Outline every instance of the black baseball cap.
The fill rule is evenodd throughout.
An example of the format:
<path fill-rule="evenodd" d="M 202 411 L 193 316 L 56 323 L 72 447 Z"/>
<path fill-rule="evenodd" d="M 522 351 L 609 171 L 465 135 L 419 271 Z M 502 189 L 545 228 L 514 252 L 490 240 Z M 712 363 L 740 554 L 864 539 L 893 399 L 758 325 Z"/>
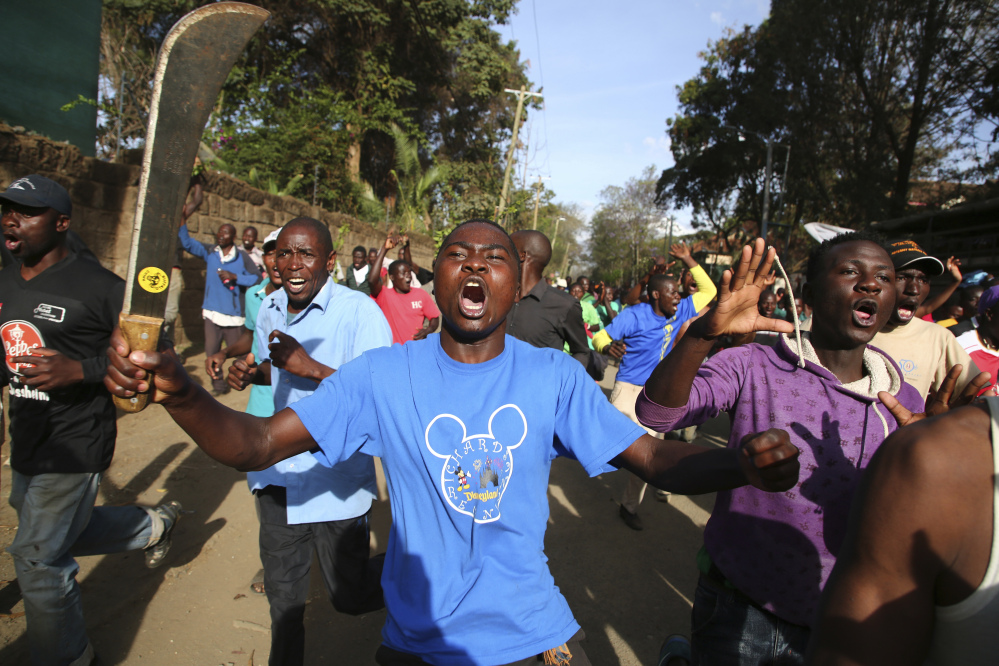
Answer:
<path fill-rule="evenodd" d="M 13 181 L 0 196 L 0 200 L 32 207 L 45 208 L 52 208 L 58 212 L 71 217 L 72 205 L 70 197 L 66 189 L 56 182 L 48 178 L 36 174 L 32 174 Z"/>
<path fill-rule="evenodd" d="M 945 270 L 943 263 L 938 259 L 925 253 L 919 245 L 910 240 L 901 240 L 888 243 L 894 269 L 899 270 L 911 267 L 920 269 L 930 277 L 942 275 Z"/>

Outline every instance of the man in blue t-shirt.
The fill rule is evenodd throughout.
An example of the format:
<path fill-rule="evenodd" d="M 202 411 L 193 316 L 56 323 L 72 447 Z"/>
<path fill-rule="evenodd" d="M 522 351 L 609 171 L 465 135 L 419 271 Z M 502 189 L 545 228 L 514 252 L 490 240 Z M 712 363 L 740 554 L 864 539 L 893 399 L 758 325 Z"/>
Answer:
<path fill-rule="evenodd" d="M 145 371 L 155 372 L 153 400 L 160 403 L 210 456 L 237 469 L 260 469 L 308 450 L 323 464 L 335 464 L 359 452 L 382 457 L 394 518 L 382 577 L 387 614 L 378 664 L 429 664 L 489 666 L 538 662 L 589 664 L 576 642 L 582 634 L 548 569 L 543 545 L 548 515 L 547 490 L 551 462 L 558 454 L 577 459 L 591 476 L 621 466 L 670 491 L 694 494 L 751 484 L 776 493 L 794 484 L 798 475 L 797 450 L 788 446 L 786 432 L 774 430 L 750 438 L 743 450 L 711 449 L 673 440 L 666 444 L 649 436 L 610 405 L 580 365 L 558 350 L 535 348 L 505 335 L 506 318 L 519 293 L 518 253 L 506 232 L 488 220 L 473 220 L 456 227 L 442 243 L 435 266 L 435 286 L 444 322 L 442 331 L 423 340 L 368 352 L 324 380 L 316 392 L 267 419 L 257 419 L 224 407 L 191 381 L 174 355 L 130 351 L 120 334 L 114 336 L 106 386 L 122 398 L 150 388 Z"/>
<path fill-rule="evenodd" d="M 648 277 L 647 288 L 648 302 L 637 304 L 627 308 L 593 338 L 593 347 L 599 351 L 608 353 L 621 361 L 611 396 L 611 403 L 637 424 L 635 403 L 646 381 L 660 361 L 669 353 L 683 324 L 698 315 L 715 297 L 717 290 L 707 274 L 693 258 L 685 244 L 679 243 L 670 248 L 671 254 L 682 261 L 697 285 L 697 292 L 681 300 L 678 282 L 669 275 L 654 272 Z M 647 487 L 646 482 L 634 475 L 630 475 L 622 496 L 619 514 L 624 522 L 633 529 L 640 530 L 644 527 L 637 511 Z M 662 434 L 646 428 L 648 434 L 662 438 Z M 668 498 L 668 493 L 662 493 L 663 498 Z"/>

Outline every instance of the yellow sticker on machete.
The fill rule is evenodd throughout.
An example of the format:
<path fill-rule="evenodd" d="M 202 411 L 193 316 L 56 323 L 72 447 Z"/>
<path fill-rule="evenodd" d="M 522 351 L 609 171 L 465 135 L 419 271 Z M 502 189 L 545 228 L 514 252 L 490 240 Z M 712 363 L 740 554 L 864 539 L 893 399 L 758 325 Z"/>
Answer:
<path fill-rule="evenodd" d="M 147 267 L 140 271 L 137 278 L 140 286 L 149 293 L 159 293 L 167 289 L 169 283 L 169 279 L 166 273 L 157 267 Z"/>

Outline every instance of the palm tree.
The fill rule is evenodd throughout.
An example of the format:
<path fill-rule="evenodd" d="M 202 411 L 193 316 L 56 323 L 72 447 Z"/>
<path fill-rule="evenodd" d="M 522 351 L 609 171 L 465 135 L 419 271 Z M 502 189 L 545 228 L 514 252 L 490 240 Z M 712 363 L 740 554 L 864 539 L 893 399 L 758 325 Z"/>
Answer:
<path fill-rule="evenodd" d="M 433 222 L 429 213 L 429 209 L 434 187 L 443 180 L 443 173 L 437 166 L 431 166 L 424 171 L 419 158 L 419 147 L 417 141 L 393 123 L 391 130 L 395 143 L 395 168 L 390 172 L 395 180 L 398 191 L 398 210 L 407 229 L 412 231 L 418 221 L 422 223 L 427 233 L 433 233 Z"/>

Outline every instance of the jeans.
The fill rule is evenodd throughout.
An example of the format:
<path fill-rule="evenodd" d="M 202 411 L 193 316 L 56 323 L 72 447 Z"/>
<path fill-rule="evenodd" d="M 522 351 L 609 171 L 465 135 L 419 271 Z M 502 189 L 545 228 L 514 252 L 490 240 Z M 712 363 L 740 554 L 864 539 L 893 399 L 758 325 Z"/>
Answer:
<path fill-rule="evenodd" d="M 204 319 L 205 343 L 205 350 L 206 356 L 210 356 L 218 352 L 222 349 L 222 342 L 224 341 L 227 347 L 234 345 L 242 334 L 243 326 L 236 326 L 222 327 L 207 319 Z M 229 387 L 224 376 L 219 379 L 213 379 L 212 384 L 213 390 L 217 392 L 227 391 Z"/>
<path fill-rule="evenodd" d="M 32 663 L 37 666 L 87 664 L 92 653 L 85 629 L 79 586 L 75 577 L 79 568 L 73 556 L 93 555 L 147 548 L 158 540 L 163 530 L 163 521 L 155 512 L 136 506 L 94 507 L 101 473 L 23 475 L 13 469 L 10 502 L 18 517 L 18 531 L 8 551 L 12 556 L 25 607 L 28 639 Z"/>
<path fill-rule="evenodd" d="M 286 488 L 270 485 L 254 492 L 260 523 L 259 542 L 264 572 L 264 588 L 270 605 L 271 627 L 271 651 L 269 661 L 270 666 L 299 666 L 304 663 L 304 617 L 309 588 L 311 563 L 315 551 L 327 591 L 334 608 L 340 612 L 357 615 L 385 608 L 380 581 L 384 556 L 369 558 L 370 546 L 369 513 L 347 520 L 288 525 Z"/>
<path fill-rule="evenodd" d="M 753 604 L 744 595 L 706 578 L 702 575 L 696 589 L 692 617 L 691 649 L 693 666 L 748 666 L 752 665 L 795 666 L 803 664 L 805 651 L 810 635 L 810 628 L 790 623 Z"/>

